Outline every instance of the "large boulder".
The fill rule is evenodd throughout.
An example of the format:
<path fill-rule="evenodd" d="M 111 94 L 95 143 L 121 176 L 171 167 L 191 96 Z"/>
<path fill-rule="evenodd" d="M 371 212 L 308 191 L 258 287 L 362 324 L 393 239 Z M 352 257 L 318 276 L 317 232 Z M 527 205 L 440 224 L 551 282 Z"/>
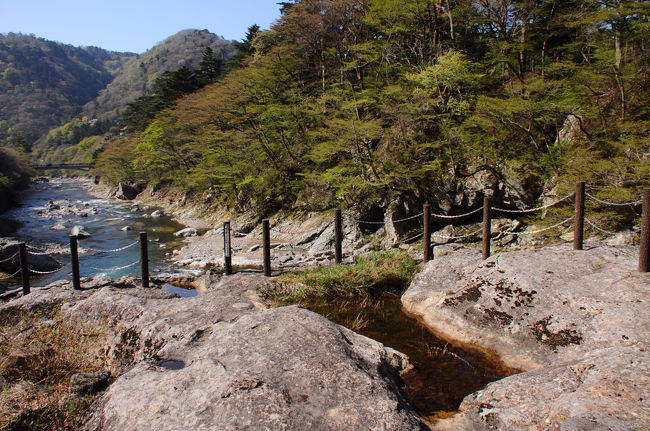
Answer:
<path fill-rule="evenodd" d="M 136 187 L 122 183 L 119 183 L 116 190 L 115 195 L 116 198 L 122 200 L 132 200 L 136 198 L 138 194 L 142 191 L 142 187 Z"/>
<path fill-rule="evenodd" d="M 422 429 L 423 425 L 399 392 L 398 370 L 407 364 L 404 356 L 373 341 L 332 323 L 314 313 L 295 307 L 284 307 L 246 315 L 231 323 L 218 322 L 202 326 L 198 335 L 193 331 L 172 341 L 159 351 L 156 360 L 141 362 L 115 382 L 93 407 L 85 430 L 135 430 L 146 429 L 169 430 L 219 429 L 317 429 L 346 430 L 369 429 L 402 430 Z"/>
<path fill-rule="evenodd" d="M 437 428 L 458 430 L 503 429 L 508 430 L 531 429 L 635 429 L 650 422 L 650 399 L 648 395 L 648 323 L 650 315 L 647 305 L 650 276 L 636 271 L 638 249 L 631 247 L 612 247 L 596 241 L 586 243 L 585 250 L 574 251 L 569 244 L 497 254 L 486 260 L 481 259 L 480 251 L 456 245 L 436 247 L 436 255 L 415 278 L 401 299 L 405 309 L 418 317 L 435 332 L 458 342 L 476 346 L 495 354 L 507 365 L 527 371 L 493 383 L 485 389 L 467 397 L 457 418 L 439 423 Z"/>
<path fill-rule="evenodd" d="M 401 392 L 400 371 L 410 368 L 406 356 L 336 324 L 314 313 L 294 306 L 267 310 L 259 301 L 255 291 L 267 280 L 259 274 L 237 274 L 232 276 L 206 279 L 198 296 L 183 299 L 159 289 L 137 288 L 135 280 L 127 278 L 104 288 L 74 291 L 67 282 L 21 297 L 0 306 L 0 318 L 18 319 L 20 314 L 38 310 L 48 319 L 59 306 L 63 315 L 107 326 L 109 343 L 103 350 L 109 353 L 111 372 L 118 377 L 90 408 L 82 430 L 110 430 L 281 429 L 313 429 L 354 430 L 359 429 L 414 430 L 426 428 Z"/>

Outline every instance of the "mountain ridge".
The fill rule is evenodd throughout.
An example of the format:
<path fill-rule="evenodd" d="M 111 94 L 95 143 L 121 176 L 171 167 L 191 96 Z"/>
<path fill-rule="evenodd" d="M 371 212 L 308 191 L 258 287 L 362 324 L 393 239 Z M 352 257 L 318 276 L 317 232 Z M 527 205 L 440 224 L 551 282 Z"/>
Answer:
<path fill-rule="evenodd" d="M 218 59 L 226 61 L 236 53 L 233 43 L 205 30 L 186 29 L 174 34 L 141 54 L 110 51 L 96 46 L 75 46 L 19 33 L 0 34 L 0 144 L 27 152 L 33 151 L 36 158 L 57 149 L 57 142 L 48 141 L 48 136 L 62 127 L 81 122 L 91 123 L 87 128 L 99 136 L 114 127 L 122 109 L 130 102 L 150 91 L 154 80 L 163 73 L 175 70 L 182 66 L 196 67 L 205 48 L 210 47 Z"/>

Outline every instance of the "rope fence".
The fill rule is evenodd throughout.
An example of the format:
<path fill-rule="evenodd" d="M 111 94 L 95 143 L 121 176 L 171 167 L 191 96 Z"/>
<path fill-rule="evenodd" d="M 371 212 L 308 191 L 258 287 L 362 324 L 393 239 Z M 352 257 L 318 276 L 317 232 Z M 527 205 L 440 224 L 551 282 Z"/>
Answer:
<path fill-rule="evenodd" d="M 134 262 L 130 264 L 119 267 L 109 268 L 103 268 L 89 267 L 92 269 L 97 271 L 106 272 L 114 272 L 129 268 L 134 266 L 140 263 L 140 259 L 139 259 Z"/>
<path fill-rule="evenodd" d="M 8 261 L 12 260 L 18 256 L 19 254 L 19 252 L 16 252 L 11 256 L 5 259 L 0 260 L 0 263 L 8 262 Z"/>
<path fill-rule="evenodd" d="M 609 235 L 614 235 L 617 233 L 609 231 L 608 231 L 599 227 L 594 223 L 592 222 L 587 218 L 585 218 L 585 222 L 592 228 L 604 234 Z"/>
<path fill-rule="evenodd" d="M 7 277 L 1 278 L 0 277 L 0 281 L 10 281 L 16 277 L 21 271 L 19 268 L 17 271 L 12 274 L 8 275 Z"/>
<path fill-rule="evenodd" d="M 35 269 L 28 264 L 28 256 L 43 256 L 61 253 L 51 253 L 36 251 L 32 248 L 28 249 L 26 243 L 20 243 L 16 245 L 18 249 L 13 255 L 6 259 L 0 260 L 0 264 L 15 259 L 18 255 L 19 261 L 19 269 L 8 277 L 4 278 L 0 278 L 0 281 L 11 281 L 20 273 L 22 281 L 23 295 L 30 294 L 30 274 L 43 276 L 53 274 L 61 271 L 67 266 L 62 266 L 56 269 L 49 271 L 44 271 Z M 140 258 L 134 262 L 123 266 L 110 268 L 104 268 L 88 267 L 93 270 L 103 272 L 114 272 L 122 270 L 141 264 L 142 283 L 143 287 L 149 287 L 149 278 L 148 241 L 146 232 L 140 232 L 140 236 L 139 240 L 125 246 L 113 249 L 105 250 L 96 250 L 101 253 L 118 253 L 140 244 Z M 75 236 L 70 236 L 70 250 L 73 288 L 77 290 L 81 289 L 79 263 L 79 255 L 78 238 Z"/>
<path fill-rule="evenodd" d="M 55 273 L 60 271 L 65 268 L 63 267 L 50 271 L 40 271 L 29 268 L 29 272 L 32 273 L 40 275 L 47 275 Z"/>
<path fill-rule="evenodd" d="M 644 202 L 643 201 L 642 199 L 636 201 L 624 202 L 610 202 L 602 200 L 594 196 L 587 192 L 585 192 L 585 195 L 591 199 L 595 201 L 604 205 L 611 206 L 635 206 L 639 205 Z"/>
<path fill-rule="evenodd" d="M 561 226 L 574 219 L 576 217 L 573 215 L 568 218 L 556 224 L 540 229 L 531 231 L 515 232 L 511 232 L 511 234 L 520 235 L 533 235 L 549 231 L 556 228 Z"/>
<path fill-rule="evenodd" d="M 602 234 L 609 235 L 617 234 L 599 227 L 592 221 L 585 217 L 585 196 L 605 205 L 623 206 L 643 204 L 641 243 L 639 253 L 639 271 L 648 273 L 648 258 L 650 246 L 650 188 L 644 189 L 643 200 L 617 203 L 600 200 L 585 191 L 585 183 L 578 182 L 574 191 L 550 203 L 533 208 L 513 209 L 493 207 L 488 197 L 484 198 L 483 206 L 462 214 L 452 215 L 431 213 L 429 204 L 425 204 L 422 213 L 390 221 L 394 224 L 414 220 L 421 217 L 424 230 L 403 239 L 397 240 L 397 244 L 408 244 L 422 237 L 425 262 L 432 259 L 432 239 L 452 241 L 481 236 L 483 249 L 483 258 L 487 259 L 490 255 L 492 211 L 514 214 L 528 214 L 549 209 L 574 198 L 574 214 L 563 220 L 548 226 L 533 230 L 517 231 L 516 228 L 499 232 L 519 237 L 536 235 L 562 227 L 570 228 L 569 223 L 573 221 L 573 250 L 583 250 L 584 224 Z M 431 233 L 430 220 L 456 220 L 477 215 L 483 213 L 482 227 L 460 235 L 455 234 L 453 224 L 451 236 L 439 232 Z M 293 238 L 294 234 L 275 228 L 270 229 L 270 220 L 265 218 L 262 222 L 263 256 L 264 260 L 264 275 L 271 276 L 270 243 L 271 232 Z M 336 209 L 334 215 L 334 233 L 335 263 L 342 263 L 342 218 L 340 209 Z M 386 224 L 386 220 L 382 221 L 364 220 L 346 216 L 346 220 L 361 225 L 375 225 L 382 226 Z M 224 250 L 231 250 L 230 228 L 226 229 L 227 221 L 224 225 Z M 232 256 L 224 254 L 227 266 Z"/>
<path fill-rule="evenodd" d="M 52 254 L 47 252 L 33 251 L 35 249 L 29 249 L 28 247 L 27 252 L 29 255 L 38 256 L 42 256 L 49 255 Z"/>
<path fill-rule="evenodd" d="M 551 203 L 534 208 L 513 210 L 491 206 L 490 198 L 484 197 L 483 208 L 477 208 L 463 214 L 453 215 L 437 214 L 431 213 L 429 204 L 425 204 L 421 213 L 399 219 L 392 220 L 392 224 L 415 220 L 421 217 L 424 230 L 396 242 L 404 244 L 423 238 L 424 262 L 432 259 L 431 237 L 451 241 L 474 237 L 482 230 L 483 259 L 487 259 L 490 255 L 492 211 L 520 214 L 526 214 L 547 209 L 562 203 L 573 197 L 575 210 L 574 215 L 550 226 L 535 230 L 518 232 L 514 230 L 505 231 L 509 234 L 520 236 L 536 235 L 565 225 L 573 220 L 574 233 L 573 246 L 574 250 L 582 250 L 584 224 L 602 234 L 611 235 L 617 234 L 599 227 L 596 223 L 585 217 L 585 196 L 604 205 L 623 207 L 642 204 L 641 236 L 639 254 L 639 272 L 650 272 L 650 188 L 644 189 L 643 198 L 638 201 L 616 203 L 600 200 L 585 191 L 585 183 L 578 182 L 575 191 Z M 96 250 L 101 253 L 118 253 L 140 244 L 140 258 L 134 262 L 123 266 L 111 268 L 89 268 L 102 272 L 115 272 L 141 264 L 142 287 L 149 287 L 149 265 L 147 232 L 140 232 L 140 240 L 118 248 L 106 250 Z M 21 274 L 24 295 L 30 293 L 29 274 L 46 275 L 61 271 L 64 267 L 51 271 L 41 271 L 28 267 L 28 255 L 39 256 L 49 254 L 34 249 L 28 250 L 25 243 L 20 243 L 16 252 L 11 256 L 0 261 L 4 263 L 19 258 L 20 268 L 6 280 Z M 483 227 L 461 235 L 456 235 L 452 227 L 452 235 L 446 235 L 438 232 L 432 233 L 430 223 L 432 219 L 460 219 L 476 215 L 483 213 Z M 294 234 L 275 228 L 271 229 L 269 219 L 263 219 L 262 224 L 262 247 L 265 276 L 271 276 L 271 231 L 294 238 Z M 225 222 L 223 230 L 225 271 L 226 275 L 232 274 L 232 257 L 231 234 L 239 238 L 249 234 L 230 230 L 230 222 Z M 341 263 L 343 238 L 341 209 L 334 209 L 334 249 L 335 263 Z M 70 236 L 70 249 L 72 276 L 73 289 L 81 289 L 77 236 Z M 386 222 L 366 221 L 345 217 L 358 224 L 367 224 L 384 225 Z M 288 242 L 291 247 L 296 246 Z"/>
<path fill-rule="evenodd" d="M 103 250 L 105 249 L 94 249 L 93 251 L 97 252 L 98 253 L 115 253 L 123 251 L 128 249 L 140 243 L 138 242 L 140 241 L 135 241 L 135 242 L 119 248 L 111 249 Z"/>
<path fill-rule="evenodd" d="M 572 192 L 566 196 L 551 203 L 539 207 L 527 209 L 516 209 L 518 210 L 493 207 L 492 209 L 500 212 L 520 214 L 532 213 L 535 212 L 550 208 L 574 196 L 576 192 Z"/>

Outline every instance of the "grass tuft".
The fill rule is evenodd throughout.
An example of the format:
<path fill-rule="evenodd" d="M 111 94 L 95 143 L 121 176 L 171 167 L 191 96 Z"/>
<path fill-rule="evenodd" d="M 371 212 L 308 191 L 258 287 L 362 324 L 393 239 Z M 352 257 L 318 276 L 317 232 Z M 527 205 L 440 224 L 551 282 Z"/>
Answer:
<path fill-rule="evenodd" d="M 417 271 L 418 265 L 408 253 L 401 251 L 391 251 L 387 252 L 373 252 L 357 257 L 352 265 L 335 265 L 330 267 L 312 268 L 301 272 L 287 273 L 275 278 L 262 294 L 279 302 L 293 302 L 316 297 L 361 297 L 389 292 L 399 293 L 406 288 Z"/>
<path fill-rule="evenodd" d="M 56 430 L 69 430 L 76 429 L 83 413 L 92 401 L 92 396 L 70 398 L 69 380 L 73 374 L 83 372 L 93 372 L 106 368 L 107 358 L 103 347 L 107 333 L 102 325 L 90 326 L 70 317 L 63 318 L 58 311 L 52 319 L 45 319 L 36 312 L 23 316 L 18 324 L 0 326 L 0 386 L 6 386 L 0 392 L 0 429 Z"/>

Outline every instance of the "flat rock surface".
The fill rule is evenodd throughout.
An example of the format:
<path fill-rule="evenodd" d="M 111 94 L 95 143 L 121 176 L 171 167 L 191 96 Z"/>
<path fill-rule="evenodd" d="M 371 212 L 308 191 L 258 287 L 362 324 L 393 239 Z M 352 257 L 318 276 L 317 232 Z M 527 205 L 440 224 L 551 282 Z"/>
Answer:
<path fill-rule="evenodd" d="M 392 429 L 397 430 L 420 429 L 418 417 L 397 393 L 398 374 L 391 364 L 401 366 L 405 359 L 397 353 L 308 311 L 294 307 L 284 307 L 246 315 L 232 323 L 210 325 L 202 329 L 202 335 L 171 342 L 159 351 L 157 360 L 141 362 L 115 382 L 95 405 L 85 429 L 109 430 L 282 429 Z M 170 368 L 163 367 L 167 363 L 178 364 Z"/>
<path fill-rule="evenodd" d="M 461 407 L 461 413 L 451 420 L 441 421 L 437 426 L 441 429 L 561 429 L 565 430 L 600 429 L 633 429 L 648 427 L 650 415 L 648 359 L 650 275 L 637 272 L 638 248 L 606 246 L 599 242 L 589 242 L 583 251 L 573 251 L 570 244 L 498 254 L 482 261 L 480 251 L 452 245 L 440 247 L 435 257 L 414 280 L 402 299 L 405 309 L 443 337 L 479 347 L 495 354 L 508 365 L 528 371 L 490 384 L 487 388 L 467 397 Z"/>
<path fill-rule="evenodd" d="M 198 296 L 182 298 L 157 288 L 143 289 L 132 278 L 86 290 L 74 291 L 65 282 L 0 305 L 0 318 L 39 310 L 47 318 L 59 307 L 63 315 L 99 324 L 109 329 L 105 351 L 109 353 L 111 373 L 118 377 L 92 405 L 84 424 L 84 430 L 169 430 L 234 429 L 414 430 L 427 428 L 402 395 L 399 373 L 410 367 L 406 356 L 336 324 L 312 312 L 296 307 L 266 308 L 258 300 L 255 289 L 266 280 L 261 275 L 240 273 L 229 277 L 215 277 L 205 282 Z"/>

